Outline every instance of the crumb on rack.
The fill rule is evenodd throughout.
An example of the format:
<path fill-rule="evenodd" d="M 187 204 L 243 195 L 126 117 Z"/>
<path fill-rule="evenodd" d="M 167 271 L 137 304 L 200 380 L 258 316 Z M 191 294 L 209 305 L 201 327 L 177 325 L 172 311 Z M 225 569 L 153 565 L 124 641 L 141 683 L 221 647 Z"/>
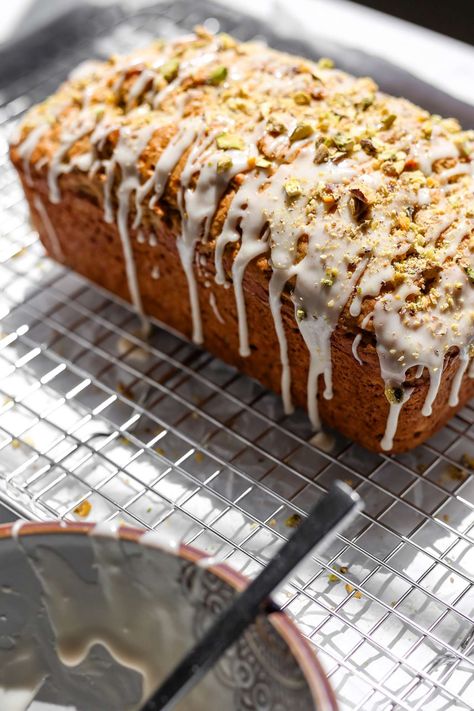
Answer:
<path fill-rule="evenodd" d="M 461 461 L 462 465 L 472 470 L 474 470 L 474 457 L 466 453 L 464 453 L 461 458 Z"/>
<path fill-rule="evenodd" d="M 76 506 L 73 511 L 76 515 L 82 518 L 86 518 L 90 514 L 92 507 L 92 505 L 88 499 L 86 499 Z"/>
<path fill-rule="evenodd" d="M 300 515 L 296 513 L 294 513 L 285 520 L 285 525 L 290 528 L 295 528 L 299 526 L 301 522 L 302 519 Z"/>

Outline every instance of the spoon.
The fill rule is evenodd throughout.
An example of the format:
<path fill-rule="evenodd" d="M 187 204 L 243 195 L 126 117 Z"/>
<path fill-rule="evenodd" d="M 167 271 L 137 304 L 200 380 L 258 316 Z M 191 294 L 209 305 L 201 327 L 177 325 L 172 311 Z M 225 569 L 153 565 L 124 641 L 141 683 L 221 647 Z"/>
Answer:
<path fill-rule="evenodd" d="M 282 583 L 300 561 L 313 549 L 320 551 L 355 515 L 362 507 L 362 500 L 349 486 L 338 481 L 333 484 L 328 492 L 313 508 L 307 518 L 302 521 L 295 532 L 281 548 L 257 577 L 234 600 L 228 609 L 223 611 L 202 638 L 184 657 L 156 691 L 142 707 L 141 711 L 169 711 L 196 686 L 230 646 L 235 643 L 248 626 L 254 621 L 260 612 L 276 608 L 269 599 L 270 594 Z"/>

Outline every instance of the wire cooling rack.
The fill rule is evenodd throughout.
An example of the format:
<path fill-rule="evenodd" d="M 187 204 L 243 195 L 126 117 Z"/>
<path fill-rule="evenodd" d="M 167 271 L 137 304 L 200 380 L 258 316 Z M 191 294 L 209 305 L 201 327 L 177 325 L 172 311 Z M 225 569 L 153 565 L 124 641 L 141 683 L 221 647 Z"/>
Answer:
<path fill-rule="evenodd" d="M 0 497 L 23 516 L 40 519 L 59 517 L 68 520 L 120 520 L 130 524 L 162 529 L 225 559 L 247 574 L 254 574 L 333 479 L 345 479 L 365 499 L 366 509 L 323 556 L 307 561 L 282 592 L 279 599 L 317 649 L 344 710 L 471 709 L 474 696 L 473 653 L 474 572 L 474 410 L 467 406 L 435 437 L 412 453 L 393 458 L 369 453 L 337 435 L 322 449 L 311 443 L 311 433 L 303 412 L 285 418 L 278 397 L 179 337 L 156 326 L 148 342 L 141 340 L 138 323 L 130 308 L 45 258 L 30 223 L 21 190 L 7 157 L 7 133 L 28 106 L 49 94 L 76 63 L 90 56 L 125 50 L 159 35 L 170 35 L 214 15 L 208 24 L 246 38 L 255 33 L 255 26 L 236 14 L 199 3 L 177 2 L 131 15 L 119 7 L 84 10 L 63 33 L 53 27 L 36 59 L 30 43 L 30 66 L 20 71 L 21 63 L 10 57 L 15 72 L 0 93 Z"/>

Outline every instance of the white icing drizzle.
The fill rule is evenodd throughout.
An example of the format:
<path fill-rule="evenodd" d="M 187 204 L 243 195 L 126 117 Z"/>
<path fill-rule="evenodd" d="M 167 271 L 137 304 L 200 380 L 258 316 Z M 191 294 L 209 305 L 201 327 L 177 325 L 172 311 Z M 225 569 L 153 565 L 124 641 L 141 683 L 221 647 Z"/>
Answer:
<path fill-rule="evenodd" d="M 33 184 L 31 173 L 31 157 L 39 142 L 48 129 L 48 124 L 39 124 L 30 132 L 26 138 L 20 145 L 18 151 L 23 163 L 23 168 L 28 186 Z"/>
<path fill-rule="evenodd" d="M 156 76 L 155 72 L 149 69 L 144 69 L 139 75 L 130 90 L 128 96 L 128 107 L 132 106 L 137 98 L 139 98 L 147 86 Z"/>
<path fill-rule="evenodd" d="M 235 150 L 227 151 L 232 162 L 231 167 L 221 174 L 217 168 L 219 159 L 222 154 L 216 147 L 216 137 L 228 127 L 222 124 L 212 130 L 202 130 L 191 150 L 181 176 L 181 190 L 178 196 L 178 203 L 181 215 L 181 233 L 177 241 L 177 246 L 183 268 L 188 282 L 193 328 L 193 340 L 199 344 L 203 342 L 203 336 L 197 282 L 194 270 L 195 249 L 198 240 L 207 241 L 212 220 L 224 191 L 232 178 L 247 168 L 249 156 L 257 151 L 253 145 L 251 150 Z"/>
<path fill-rule="evenodd" d="M 218 47 L 217 43 L 213 42 L 206 51 L 181 64 L 176 78 L 155 95 L 153 102 L 153 106 L 155 109 L 160 107 L 165 99 L 178 89 L 185 80 L 193 75 L 194 72 L 202 68 L 216 60 Z"/>
<path fill-rule="evenodd" d="M 449 405 L 453 407 L 457 406 L 459 401 L 459 393 L 463 378 L 469 364 L 469 358 L 468 349 L 462 349 L 459 354 L 459 366 L 453 379 L 449 399 Z"/>
<path fill-rule="evenodd" d="M 352 349 L 353 356 L 360 365 L 363 365 L 363 362 L 358 354 L 358 347 L 362 338 L 362 334 L 357 334 L 353 340 Z"/>
<path fill-rule="evenodd" d="M 140 225 L 142 217 L 142 203 L 153 187 L 153 194 L 152 199 L 154 204 L 161 198 L 164 191 L 170 175 L 184 153 L 192 143 L 196 137 L 198 131 L 202 126 L 200 121 L 191 121 L 175 134 L 166 147 L 160 156 L 157 162 L 152 176 L 139 187 L 136 192 L 136 217 L 133 225 L 135 228 Z"/>
<path fill-rule="evenodd" d="M 58 180 L 61 174 L 71 171 L 71 164 L 63 161 L 71 148 L 82 138 L 93 131 L 96 122 L 85 112 L 74 126 L 65 128 L 62 133 L 60 146 L 53 155 L 49 164 L 48 178 L 49 198 L 52 203 L 59 203 L 61 198 Z"/>
<path fill-rule="evenodd" d="M 360 365 L 363 365 L 363 361 L 361 359 L 358 354 L 358 347 L 362 338 L 362 334 L 357 334 L 354 339 L 352 346 L 352 352 L 354 357 Z M 366 328 L 372 317 L 372 313 L 368 313 L 364 318 L 361 323 L 361 328 L 364 329 Z"/>
<path fill-rule="evenodd" d="M 58 237 L 56 232 L 45 207 L 38 194 L 35 194 L 33 198 L 33 203 L 42 220 L 46 232 L 50 242 L 54 258 L 61 262 L 64 257 Z"/>
<path fill-rule="evenodd" d="M 160 269 L 158 265 L 154 265 L 152 269 L 151 274 L 152 279 L 156 280 L 160 278 Z"/>
<path fill-rule="evenodd" d="M 381 117 L 368 112 L 363 121 L 349 128 L 354 149 L 319 159 L 320 143 L 314 135 L 291 138 L 300 125 L 288 104 L 263 106 L 258 120 L 247 127 L 226 108 L 226 100 L 243 103 L 254 93 L 285 101 L 293 95 L 305 105 L 311 73 L 296 70 L 289 57 L 260 48 L 246 53 L 220 47 L 217 38 L 210 38 L 177 62 L 176 76 L 163 87 L 162 66 L 193 37 L 168 44 L 160 55 L 145 52 L 124 58 L 103 73 L 115 93 L 123 92 L 128 71 L 141 67 L 125 98 L 129 110 L 146 91 L 146 103 L 129 111 L 134 116 L 153 114 L 153 120 L 138 128 L 107 116 L 96 125 L 86 110 L 93 98 L 93 87 L 85 89 L 83 108 L 62 132 L 60 145 L 51 161 L 48 179 L 52 201 L 59 200 L 58 176 L 72 169 L 95 171 L 105 167 L 104 198 L 105 220 L 114 220 L 112 191 L 119 175 L 117 223 L 122 243 L 131 298 L 141 316 L 143 311 L 128 226 L 130 203 L 134 199 L 136 231 L 141 227 L 144 200 L 153 208 L 162 197 L 171 173 L 187 153 L 179 179 L 177 201 L 182 226 L 176 244 L 188 285 L 194 342 L 203 343 L 198 278 L 204 278 L 206 265 L 196 263 L 196 245 L 207 242 L 220 201 L 234 178 L 239 175 L 221 231 L 214 238 L 215 281 L 224 287 L 233 287 L 238 319 L 240 356 L 251 356 L 244 281 L 246 269 L 253 260 L 266 257 L 269 269 L 269 302 L 280 350 L 282 396 L 286 412 L 292 411 L 291 372 L 281 300 L 294 302 L 295 317 L 309 354 L 307 409 L 315 429 L 320 427 L 317 396 L 320 376 L 324 383 L 323 398 L 332 398 L 331 340 L 344 308 L 363 330 L 372 318 L 380 369 L 390 407 L 382 448 L 391 450 L 401 409 L 413 390 L 405 381 L 411 368 L 420 379 L 426 367 L 430 383 L 421 413 L 429 417 L 439 390 L 447 352 L 456 348 L 459 362 L 449 401 L 455 407 L 463 377 L 469 366 L 469 344 L 473 336 L 469 315 L 474 309 L 471 250 L 465 237 L 474 229 L 474 219 L 456 198 L 458 182 L 472 180 L 473 170 L 464 148 L 449 134 L 456 130 L 435 118 L 423 134 L 418 126 L 429 117 L 405 101 L 381 96 L 386 105 Z M 188 104 L 199 98 L 207 69 L 216 62 L 226 66 L 224 102 L 214 112 L 203 102 L 200 112 L 186 115 Z M 180 124 L 144 179 L 137 165 L 155 130 L 169 123 L 171 117 Z M 110 159 L 101 161 L 90 151 L 65 163 L 65 157 L 76 141 L 93 130 L 91 145 L 97 149 L 117 127 L 120 136 Z M 352 93 L 358 81 L 338 71 L 317 66 L 315 73 L 323 92 L 335 98 Z M 25 163 L 46 130 L 42 122 L 28 134 L 18 150 Z M 338 121 L 358 103 L 334 112 L 338 119 L 326 129 L 326 142 L 340 144 Z M 223 150 L 216 145 L 219 134 L 236 132 L 244 147 Z M 387 141 L 382 148 L 363 145 L 364 130 Z M 371 206 L 369 216 L 357 214 L 353 203 L 360 198 Z M 359 331 L 352 342 L 353 357 L 363 366 L 358 350 L 363 335 Z M 227 276 L 224 259 L 229 244 L 236 250 Z M 283 121 L 284 131 L 267 130 L 267 118 Z M 411 161 L 414 180 L 401 180 L 407 161 Z M 208 298 L 218 320 L 224 322 L 211 291 Z M 271 158 L 271 165 L 254 165 L 261 153 Z M 240 81 L 245 83 L 245 92 L 231 93 Z M 300 187 L 292 194 L 286 192 L 289 181 Z M 156 234 L 148 233 L 149 246 L 156 245 Z M 368 316 L 363 312 L 369 297 L 373 300 Z M 152 278 L 159 278 L 159 270 L 153 268 Z M 138 230 L 137 242 L 146 239 Z M 222 92 L 219 78 L 215 91 Z"/>
<path fill-rule="evenodd" d="M 390 403 L 389 413 L 383 438 L 381 442 L 381 448 L 386 451 L 392 450 L 393 445 L 393 441 L 397 430 L 398 422 L 401 410 L 406 401 L 408 400 L 412 393 L 412 389 L 405 389 L 403 400 L 399 403 Z"/>
<path fill-rule="evenodd" d="M 216 318 L 221 324 L 225 324 L 225 321 L 220 312 L 218 308 L 216 298 L 214 292 L 210 291 L 209 294 L 209 302 L 212 309 Z"/>
<path fill-rule="evenodd" d="M 138 171 L 138 160 L 156 129 L 152 123 L 139 130 L 137 135 L 132 135 L 126 127 L 122 127 L 114 155 L 107 165 L 107 171 L 105 199 L 105 220 L 111 222 L 113 218 L 113 210 L 111 202 L 111 186 L 115 176 L 115 172 L 117 165 L 121 170 L 121 176 L 119 186 L 117 190 L 118 204 L 117 224 L 122 244 L 129 290 L 132 302 L 141 318 L 145 329 L 149 329 L 149 323 L 144 314 L 128 225 L 129 217 L 130 200 L 134 192 L 140 188 L 140 179 Z"/>

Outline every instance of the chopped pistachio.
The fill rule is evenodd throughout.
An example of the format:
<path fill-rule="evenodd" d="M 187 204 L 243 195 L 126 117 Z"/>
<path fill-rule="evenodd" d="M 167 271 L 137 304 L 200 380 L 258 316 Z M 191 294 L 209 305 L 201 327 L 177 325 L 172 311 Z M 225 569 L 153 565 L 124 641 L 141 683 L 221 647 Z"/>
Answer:
<path fill-rule="evenodd" d="M 322 142 L 316 149 L 314 159 L 314 163 L 319 164 L 325 162 L 328 158 L 330 153 L 328 147 Z"/>
<path fill-rule="evenodd" d="M 311 97 L 309 93 L 302 91 L 298 91 L 293 95 L 293 99 L 296 104 L 301 105 L 306 105 L 310 104 L 311 100 Z"/>
<path fill-rule="evenodd" d="M 236 45 L 236 41 L 229 35 L 225 33 L 222 33 L 218 35 L 219 44 L 222 49 L 230 49 L 235 47 Z"/>
<path fill-rule="evenodd" d="M 349 136 L 345 135 L 341 133 L 336 133 L 332 138 L 333 142 L 340 151 L 347 152 L 353 149 L 354 144 L 354 140 Z"/>
<path fill-rule="evenodd" d="M 310 137 L 314 132 L 314 128 L 312 124 L 308 122 L 299 122 L 294 129 L 290 135 L 290 143 L 295 141 L 304 139 Z"/>
<path fill-rule="evenodd" d="M 388 115 L 382 119 L 381 123 L 381 127 L 386 130 L 390 128 L 393 124 L 397 118 L 396 114 L 390 114 Z"/>
<path fill-rule="evenodd" d="M 340 578 L 335 574 L 334 573 L 330 573 L 328 576 L 328 581 L 331 583 L 335 583 L 340 582 Z"/>
<path fill-rule="evenodd" d="M 301 307 L 298 307 L 296 310 L 296 317 L 297 321 L 301 321 L 305 319 L 307 315 L 305 309 Z"/>
<path fill-rule="evenodd" d="M 295 178 L 291 178 L 285 182 L 284 187 L 285 191 L 290 198 L 296 198 L 302 194 L 302 187 L 299 181 Z"/>
<path fill-rule="evenodd" d="M 322 286 L 328 287 L 332 287 L 338 274 L 338 269 L 333 267 L 328 267 L 325 271 L 325 276 L 320 282 Z"/>
<path fill-rule="evenodd" d="M 244 150 L 245 146 L 244 140 L 238 135 L 226 132 L 221 134 L 216 137 L 216 142 L 219 149 L 226 150 L 236 149 L 237 150 Z"/>
<path fill-rule="evenodd" d="M 381 169 L 385 174 L 390 176 L 397 177 L 404 171 L 405 165 L 405 160 L 385 160 L 381 165 Z"/>
<path fill-rule="evenodd" d="M 367 195 L 359 188 L 354 188 L 350 190 L 349 208 L 354 219 L 359 222 L 365 219 L 368 213 L 370 206 Z"/>
<path fill-rule="evenodd" d="M 268 160 L 262 156 L 261 156 L 257 158 L 255 162 L 255 166 L 258 168 L 266 169 L 270 167 L 271 167 L 272 163 Z"/>
<path fill-rule="evenodd" d="M 162 75 L 167 82 L 170 82 L 176 78 L 178 74 L 180 64 L 177 59 L 171 59 L 163 64 L 160 68 L 160 71 Z"/>
<path fill-rule="evenodd" d="M 362 98 L 358 105 L 362 111 L 365 111 L 374 103 L 375 99 L 375 94 L 373 93 Z"/>
<path fill-rule="evenodd" d="M 233 162 L 230 156 L 225 155 L 225 156 L 220 157 L 217 162 L 217 173 L 221 173 L 225 172 L 230 169 L 233 165 Z"/>
<path fill-rule="evenodd" d="M 270 134 L 274 135 L 278 135 L 286 133 L 286 126 L 281 122 L 273 118 L 270 118 L 267 123 L 267 129 Z"/>
<path fill-rule="evenodd" d="M 429 139 L 431 138 L 433 127 L 433 125 L 431 121 L 425 121 L 422 126 L 421 129 L 422 134 L 424 138 Z"/>
<path fill-rule="evenodd" d="M 455 144 L 462 158 L 469 158 L 471 153 L 470 147 L 467 141 L 465 140 L 460 140 L 462 139 L 455 141 Z"/>
<path fill-rule="evenodd" d="M 387 386 L 385 389 L 385 395 L 387 399 L 390 404 L 399 404 L 403 402 L 404 392 L 403 387 L 399 386 Z"/>
<path fill-rule="evenodd" d="M 465 267 L 465 271 L 471 284 L 474 284 L 474 268 L 470 266 Z"/>
<path fill-rule="evenodd" d="M 363 138 L 360 142 L 362 148 L 368 155 L 375 156 L 377 153 L 377 149 L 373 142 L 369 139 L 368 139 Z"/>
<path fill-rule="evenodd" d="M 210 74 L 208 78 L 208 82 L 213 85 L 217 85 L 221 83 L 226 79 L 228 74 L 228 70 L 226 66 L 222 65 L 215 68 Z"/>
<path fill-rule="evenodd" d="M 329 58 L 323 57 L 319 59 L 318 64 L 319 67 L 325 69 L 329 69 L 334 67 L 334 61 Z"/>

